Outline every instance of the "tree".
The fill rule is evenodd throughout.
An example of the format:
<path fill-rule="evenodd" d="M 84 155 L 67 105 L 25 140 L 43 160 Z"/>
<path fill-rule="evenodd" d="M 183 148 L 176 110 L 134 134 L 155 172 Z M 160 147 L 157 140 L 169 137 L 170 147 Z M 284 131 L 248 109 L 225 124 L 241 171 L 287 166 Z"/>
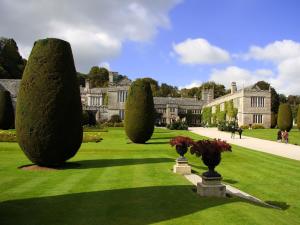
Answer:
<path fill-rule="evenodd" d="M 271 112 L 274 112 L 276 115 L 278 112 L 278 108 L 280 103 L 280 99 L 279 95 L 273 87 L 271 87 Z M 256 85 L 262 90 L 269 90 L 270 86 L 270 84 L 264 81 L 259 81 L 254 85 Z"/>
<path fill-rule="evenodd" d="M 92 87 L 107 87 L 109 82 L 109 73 L 107 69 L 105 68 L 100 67 L 96 66 L 93 66 L 90 70 L 89 74 L 88 75 L 88 79 L 90 80 Z"/>
<path fill-rule="evenodd" d="M 75 155 L 81 145 L 83 132 L 82 131 L 82 109 L 80 95 L 71 47 L 69 43 L 59 39 L 49 38 L 36 41 L 33 48 L 26 66 L 20 86 L 19 91 L 16 112 L 16 130 L 18 143 L 25 154 L 32 162 L 42 166 L 58 166 Z"/>
<path fill-rule="evenodd" d="M 161 97 L 180 97 L 180 95 L 177 87 L 176 86 L 172 86 L 165 83 L 162 83 L 159 89 L 158 96 Z"/>
<path fill-rule="evenodd" d="M 151 86 L 152 94 L 155 98 L 159 93 L 158 94 L 159 90 L 159 85 L 157 81 L 151 78 L 145 77 L 147 78 L 143 78 L 144 81 L 149 82 L 150 86 Z"/>
<path fill-rule="evenodd" d="M 290 131 L 293 126 L 293 121 L 291 108 L 289 104 L 287 103 L 281 103 L 279 107 L 278 114 L 277 124 L 280 130 L 285 130 Z"/>
<path fill-rule="evenodd" d="M 125 106 L 125 118 L 124 123 L 125 127 L 125 131 L 130 140 L 135 143 L 144 143 L 151 138 L 154 130 L 155 116 L 155 112 L 152 93 L 151 88 L 149 82 L 145 81 L 142 79 L 138 79 L 131 84 L 128 94 L 128 97 Z"/>
<path fill-rule="evenodd" d="M 0 129 L 6 130 L 14 127 L 14 111 L 11 99 L 10 93 L 7 91 L 0 91 Z"/>
<path fill-rule="evenodd" d="M 282 103 L 287 103 L 287 99 L 286 95 L 283 94 L 279 94 L 279 102 Z"/>
<path fill-rule="evenodd" d="M 300 131 L 300 105 L 298 106 L 297 119 L 297 127 Z"/>
<path fill-rule="evenodd" d="M 271 128 L 275 128 L 277 124 L 277 114 L 276 114 L 273 112 L 271 112 Z"/>
<path fill-rule="evenodd" d="M 0 39 L 0 79 L 20 79 L 22 76 L 22 74 L 26 64 L 26 60 L 22 58 L 20 54 L 19 53 L 18 48 L 16 43 L 13 39 L 1 38 Z"/>

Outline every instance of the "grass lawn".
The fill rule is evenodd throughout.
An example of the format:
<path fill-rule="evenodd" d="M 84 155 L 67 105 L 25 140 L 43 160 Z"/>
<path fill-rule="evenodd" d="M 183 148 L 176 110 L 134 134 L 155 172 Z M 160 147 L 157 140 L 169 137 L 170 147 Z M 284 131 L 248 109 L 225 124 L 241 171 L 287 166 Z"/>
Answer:
<path fill-rule="evenodd" d="M 268 140 L 277 141 L 277 135 L 278 129 L 255 129 L 249 130 L 247 129 L 243 131 L 243 135 L 258 138 Z M 289 133 L 289 143 L 293 144 L 300 145 L 300 131 L 297 129 L 292 129 Z"/>
<path fill-rule="evenodd" d="M 198 138 L 200 137 L 186 131 L 173 131 L 157 129 L 149 144 L 129 144 L 125 137 L 124 130 L 120 128 L 112 128 L 107 132 L 100 133 L 104 140 L 98 143 L 84 143 L 78 153 L 71 161 L 79 163 L 80 167 L 54 171 L 24 171 L 16 168 L 30 163 L 21 151 L 16 143 L 0 143 L 0 224 L 31 225 L 112 225 L 135 225 L 158 224 L 183 225 L 252 224 L 275 225 L 280 224 L 295 225 L 300 223 L 300 162 L 245 149 L 235 146 L 232 153 L 224 153 L 222 163 L 216 168 L 224 177 L 224 181 L 266 201 L 271 201 L 278 206 L 282 206 L 285 210 L 280 210 L 264 207 L 247 202 L 237 198 L 214 198 L 200 197 L 195 193 L 191 184 L 181 175 L 173 174 L 171 170 L 177 155 L 168 143 L 169 139 L 180 134 Z M 196 172 L 201 173 L 206 169 L 200 160 L 187 153 L 190 163 Z"/>

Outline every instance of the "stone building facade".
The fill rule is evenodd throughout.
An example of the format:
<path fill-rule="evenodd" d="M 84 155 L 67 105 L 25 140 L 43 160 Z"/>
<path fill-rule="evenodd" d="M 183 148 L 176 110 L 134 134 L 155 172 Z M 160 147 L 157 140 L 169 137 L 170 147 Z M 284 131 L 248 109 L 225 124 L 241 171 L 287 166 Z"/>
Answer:
<path fill-rule="evenodd" d="M 213 114 L 216 110 L 217 105 L 220 105 L 220 111 L 225 111 L 225 102 L 233 100 L 234 109 L 235 108 L 238 110 L 237 117 L 238 126 L 256 124 L 260 124 L 268 128 L 271 126 L 271 90 L 262 90 L 256 85 L 249 86 L 238 90 L 235 82 L 232 82 L 231 87 L 231 93 L 220 97 L 208 103 L 204 104 L 203 108 L 204 107 L 212 107 L 212 112 Z"/>
<path fill-rule="evenodd" d="M 227 95 L 214 99 L 214 91 L 211 89 L 203 90 L 201 100 L 194 98 L 182 98 L 160 97 L 154 97 L 154 103 L 156 111 L 158 115 L 156 123 L 161 125 L 168 124 L 180 119 L 185 120 L 188 116 L 192 119 L 191 123 L 195 126 L 200 126 L 200 116 L 201 110 L 205 107 L 212 107 L 213 113 L 216 109 L 217 105 L 220 105 L 220 109 L 221 111 L 225 110 L 225 102 L 228 101 L 233 100 L 234 106 L 238 110 L 237 119 L 239 125 L 260 124 L 264 125 L 266 127 L 270 127 L 271 123 L 271 90 L 262 90 L 257 86 L 250 86 L 237 90 L 236 82 L 233 82 L 231 88 L 231 93 Z M 95 114 L 97 120 L 109 120 L 112 115 L 119 115 L 121 119 L 124 119 L 125 102 L 127 98 L 128 92 L 131 82 L 127 77 L 117 81 L 114 79 L 118 76 L 118 72 L 109 72 L 109 83 L 108 87 L 102 88 L 94 88 L 90 86 L 90 82 L 86 80 L 85 87 L 80 87 L 82 106 L 83 104 L 83 109 L 91 111 Z M 0 90 L 8 90 L 11 94 L 14 106 L 16 103 L 20 80 L 14 80 L 0 79 Z"/>

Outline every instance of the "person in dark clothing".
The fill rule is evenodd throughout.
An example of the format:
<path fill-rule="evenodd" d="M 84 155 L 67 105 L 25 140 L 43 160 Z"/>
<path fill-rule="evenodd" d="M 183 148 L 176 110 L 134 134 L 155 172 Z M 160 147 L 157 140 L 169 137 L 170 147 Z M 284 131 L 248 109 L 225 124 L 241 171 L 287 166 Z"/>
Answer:
<path fill-rule="evenodd" d="M 238 132 L 241 140 L 241 137 L 243 130 L 240 126 L 238 129 Z"/>
<path fill-rule="evenodd" d="M 278 130 L 277 135 L 277 142 L 282 142 L 282 131 L 280 130 Z"/>

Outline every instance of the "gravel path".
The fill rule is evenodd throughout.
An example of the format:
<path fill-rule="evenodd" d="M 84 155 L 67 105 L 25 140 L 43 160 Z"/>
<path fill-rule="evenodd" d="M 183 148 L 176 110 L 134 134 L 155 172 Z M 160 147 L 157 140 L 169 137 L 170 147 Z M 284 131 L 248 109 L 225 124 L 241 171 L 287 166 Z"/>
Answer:
<path fill-rule="evenodd" d="M 238 134 L 235 135 L 235 138 L 231 138 L 231 132 L 222 132 L 217 130 L 217 128 L 190 127 L 189 131 L 203 136 L 225 140 L 229 143 L 233 144 L 254 150 L 264 152 L 271 154 L 296 160 L 300 160 L 300 146 L 298 146 L 291 144 L 280 143 L 256 138 L 244 136 L 240 140 Z"/>

